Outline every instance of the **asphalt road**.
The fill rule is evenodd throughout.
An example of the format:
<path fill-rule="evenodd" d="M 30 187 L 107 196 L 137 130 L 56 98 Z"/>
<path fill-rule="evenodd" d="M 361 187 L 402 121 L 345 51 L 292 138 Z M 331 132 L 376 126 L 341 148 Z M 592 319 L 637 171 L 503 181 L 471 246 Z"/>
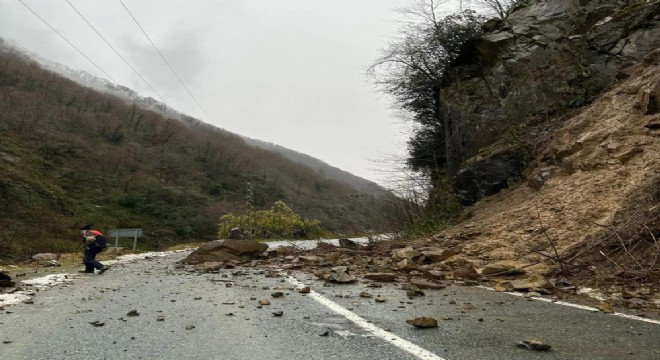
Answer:
<path fill-rule="evenodd" d="M 526 359 L 660 359 L 660 325 L 523 298 L 472 287 L 453 285 L 441 290 L 426 290 L 426 296 L 409 299 L 396 283 L 385 285 L 381 288 L 367 288 L 366 284 L 324 286 L 322 282 L 304 273 L 291 273 L 292 277 L 266 277 L 262 270 L 254 268 L 223 270 L 218 274 L 188 273 L 173 266 L 183 253 L 115 266 L 103 275 L 82 275 L 70 283 L 42 289 L 34 298 L 34 303 L 10 305 L 0 312 L 0 359 L 306 359 Z M 420 315 L 438 318 L 439 328 L 416 329 L 404 321 Z M 539 352 L 515 347 L 518 341 L 536 338 L 552 346 L 550 352 Z M 387 301 L 378 304 L 371 298 L 358 297 L 361 291 L 383 296 Z M 301 283 L 312 286 L 312 294 L 300 294 L 293 288 Z M 260 299 L 268 299 L 272 304 L 258 307 Z M 284 292 L 283 297 L 273 298 L 272 292 Z M 136 310 L 140 315 L 128 316 L 130 310 Z M 272 313 L 283 311 L 279 317 Z M 104 323 L 95 327 L 92 322 Z"/>

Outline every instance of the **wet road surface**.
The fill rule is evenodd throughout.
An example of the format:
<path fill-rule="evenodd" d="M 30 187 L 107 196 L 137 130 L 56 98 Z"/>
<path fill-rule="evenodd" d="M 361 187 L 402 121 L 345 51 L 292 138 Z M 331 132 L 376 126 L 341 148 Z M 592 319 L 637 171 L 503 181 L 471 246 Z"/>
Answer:
<path fill-rule="evenodd" d="M 639 359 L 660 359 L 660 325 L 526 299 L 473 287 L 453 285 L 441 290 L 426 290 L 426 296 L 409 299 L 398 284 L 384 284 L 382 288 L 367 288 L 366 284 L 326 286 L 311 275 L 291 272 L 291 277 L 265 277 L 264 272 L 255 268 L 228 269 L 208 274 L 191 273 L 175 268 L 175 262 L 186 255 L 180 253 L 115 266 L 105 274 L 79 276 L 71 283 L 58 285 L 39 291 L 32 304 L 15 304 L 0 311 L 0 359 L 345 359 Z M 553 346 L 551 352 L 538 352 L 515 347 L 516 342 L 535 338 Z M 438 318 L 439 328 L 416 329 L 404 321 L 420 315 Z M 371 298 L 358 297 L 361 291 L 383 296 L 387 301 L 378 304 Z M 313 294 L 301 294 L 294 289 L 302 283 L 311 286 Z M 272 305 L 258 306 L 261 299 L 268 299 Z M 273 292 L 283 292 L 283 297 L 273 298 Z M 139 315 L 128 316 L 135 309 Z M 282 311 L 279 317 L 272 313 Z"/>

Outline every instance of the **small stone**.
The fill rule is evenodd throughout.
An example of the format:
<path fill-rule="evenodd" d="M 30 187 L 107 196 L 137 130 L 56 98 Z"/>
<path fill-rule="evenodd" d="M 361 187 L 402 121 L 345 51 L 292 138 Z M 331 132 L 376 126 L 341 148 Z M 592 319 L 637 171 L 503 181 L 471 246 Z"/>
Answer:
<path fill-rule="evenodd" d="M 283 311 L 276 311 L 271 313 L 276 317 L 281 317 L 283 315 Z"/>
<path fill-rule="evenodd" d="M 263 299 L 259 301 L 259 304 L 262 305 L 269 305 L 271 304 L 269 300 L 265 299 Z"/>
<path fill-rule="evenodd" d="M 435 318 L 427 317 L 416 317 L 418 318 L 407 320 L 406 321 L 407 323 L 412 325 L 418 328 L 433 328 L 439 326 L 437 325 L 437 321 Z"/>
<path fill-rule="evenodd" d="M 611 305 L 605 302 L 601 302 L 597 307 L 601 312 L 610 314 L 615 312 Z"/>
<path fill-rule="evenodd" d="M 274 292 L 270 295 L 274 298 L 284 297 L 282 296 L 284 296 L 283 292 L 281 292 L 277 291 L 279 292 Z"/>
<path fill-rule="evenodd" d="M 97 320 L 96 321 L 90 322 L 89 323 L 94 326 L 97 327 L 105 326 L 103 325 L 106 323 Z"/>
<path fill-rule="evenodd" d="M 364 291 L 359 294 L 359 296 L 362 298 L 371 298 L 372 296 L 372 294 L 368 292 Z"/>
<path fill-rule="evenodd" d="M 139 316 L 139 314 L 137 310 L 133 309 L 134 310 L 130 310 L 127 314 L 127 316 Z"/>
<path fill-rule="evenodd" d="M 304 294 L 310 293 L 311 291 L 310 287 L 306 286 L 298 290 L 299 293 L 303 293 Z"/>
<path fill-rule="evenodd" d="M 386 301 L 386 299 L 384 297 L 380 296 L 379 296 L 375 298 L 375 302 L 382 303 Z"/>
<path fill-rule="evenodd" d="M 370 280 L 382 282 L 394 282 L 396 279 L 396 275 L 393 273 L 369 273 L 364 275 L 365 278 Z"/>
<path fill-rule="evenodd" d="M 517 347 L 524 348 L 529 350 L 540 351 L 549 351 L 551 348 L 551 346 L 542 342 L 541 341 L 536 339 L 531 339 L 533 340 L 525 340 L 520 342 L 516 344 Z"/>
<path fill-rule="evenodd" d="M 187 330 L 191 330 L 195 328 L 195 326 L 193 325 L 188 325 L 184 328 Z"/>

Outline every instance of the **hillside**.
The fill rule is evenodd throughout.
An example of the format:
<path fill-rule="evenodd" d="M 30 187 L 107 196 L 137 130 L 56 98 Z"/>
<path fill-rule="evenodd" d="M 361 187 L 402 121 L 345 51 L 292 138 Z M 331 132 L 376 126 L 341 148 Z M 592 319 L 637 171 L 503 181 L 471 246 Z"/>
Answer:
<path fill-rule="evenodd" d="M 296 163 L 304 165 L 314 170 L 320 175 L 325 178 L 347 184 L 358 190 L 360 194 L 355 195 L 367 195 L 382 196 L 387 192 L 384 188 L 374 182 L 366 180 L 350 173 L 342 170 L 310 156 L 275 144 L 245 137 L 243 137 L 247 144 L 263 149 L 277 153 L 281 155 L 287 159 Z"/>
<path fill-rule="evenodd" d="M 101 229 L 141 227 L 146 231 L 143 246 L 153 248 L 178 242 L 217 239 L 217 223 L 221 214 L 245 212 L 248 182 L 253 190 L 254 209 L 268 209 L 276 200 L 282 200 L 303 217 L 320 220 L 326 232 L 353 233 L 379 229 L 384 223 L 379 200 L 372 196 L 354 196 L 363 192 L 348 184 L 323 177 L 313 169 L 293 162 L 276 153 L 248 145 L 238 136 L 183 115 L 166 117 L 167 111 L 154 111 L 140 107 L 140 103 L 84 87 L 44 68 L 24 54 L 7 45 L 0 48 L 0 198 L 0 257 L 19 257 L 42 251 L 56 251 L 76 249 L 76 228 L 89 222 Z"/>
<path fill-rule="evenodd" d="M 130 88 L 114 84 L 104 79 L 99 78 L 80 70 L 75 70 L 58 63 L 42 58 L 35 54 L 22 50 L 31 59 L 35 60 L 46 69 L 50 70 L 86 87 L 100 91 L 107 94 L 113 95 L 135 104 L 142 108 L 154 111 L 166 117 L 203 126 L 201 121 L 179 112 L 165 104 L 155 99 L 142 97 Z M 293 162 L 311 168 L 324 178 L 336 181 L 351 186 L 357 190 L 356 196 L 374 195 L 379 196 L 386 194 L 386 190 L 380 185 L 333 166 L 313 157 L 287 148 L 280 145 L 267 142 L 232 133 L 223 129 L 216 128 L 212 131 L 225 132 L 229 135 L 234 135 L 243 139 L 246 144 L 272 152 L 276 153 Z"/>

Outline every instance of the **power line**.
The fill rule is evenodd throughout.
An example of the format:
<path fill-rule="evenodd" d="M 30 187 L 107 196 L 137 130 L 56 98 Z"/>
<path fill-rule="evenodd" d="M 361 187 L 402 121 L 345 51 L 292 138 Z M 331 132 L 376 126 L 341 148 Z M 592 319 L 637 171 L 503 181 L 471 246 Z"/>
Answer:
<path fill-rule="evenodd" d="M 160 95 L 147 81 L 124 57 L 120 54 L 92 24 L 81 14 L 69 0 L 65 0 L 69 5 L 96 33 L 124 62 L 158 97 L 162 101 L 164 101 Z"/>
<path fill-rule="evenodd" d="M 148 40 L 152 46 L 158 54 L 178 80 L 189 95 L 194 101 L 206 117 L 209 122 L 211 118 L 183 81 L 163 55 L 156 45 L 154 43 L 140 24 L 127 7 L 122 0 L 118 0 L 138 27 L 142 32 Z"/>
<path fill-rule="evenodd" d="M 40 16 L 31 8 L 21 0 L 17 0 L 31 12 L 39 19 L 58 35 L 74 49 L 87 60 L 112 81 L 113 83 L 117 84 L 117 81 L 115 80 L 106 72 L 98 65 L 74 45 L 44 19 Z"/>

